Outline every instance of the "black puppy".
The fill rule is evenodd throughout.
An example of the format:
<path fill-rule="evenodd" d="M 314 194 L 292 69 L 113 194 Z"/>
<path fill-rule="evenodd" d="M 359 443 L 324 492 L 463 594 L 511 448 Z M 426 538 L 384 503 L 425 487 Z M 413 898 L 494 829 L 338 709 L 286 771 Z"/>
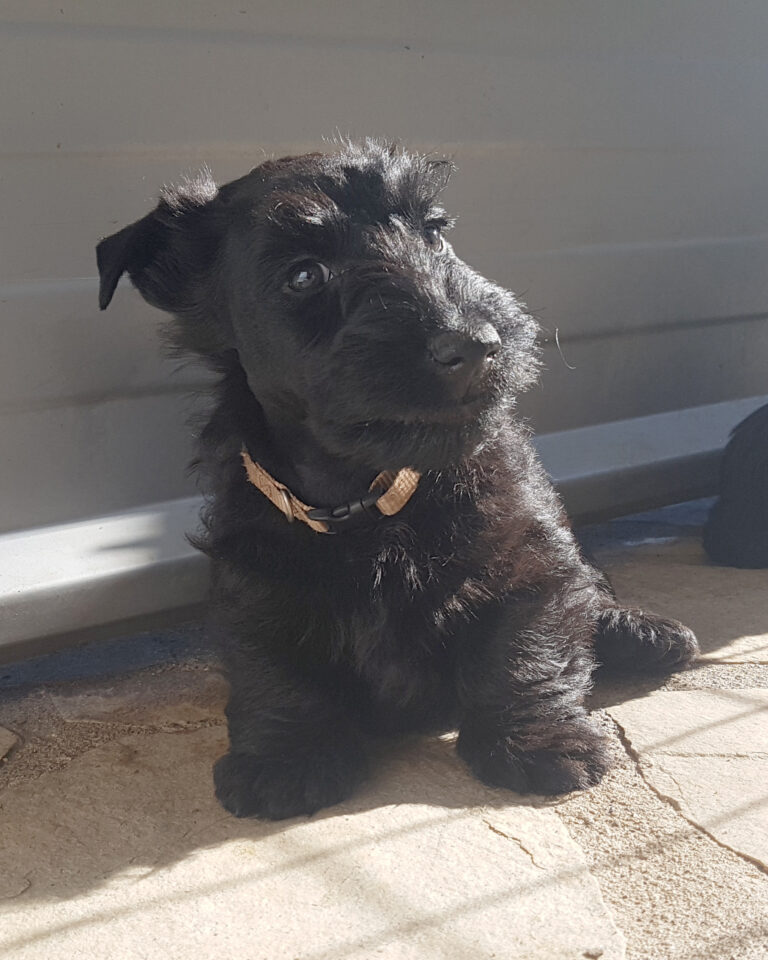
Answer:
<path fill-rule="evenodd" d="M 559 793 L 596 784 L 609 765 L 604 737 L 586 716 L 584 702 L 596 660 L 668 669 L 685 664 L 697 651 L 694 634 L 677 622 L 617 606 L 600 574 L 581 559 L 560 504 L 533 451 L 527 429 L 513 417 L 514 398 L 537 377 L 536 325 L 510 292 L 483 278 L 458 258 L 443 234 L 451 223 L 438 201 L 452 164 L 369 141 L 331 155 L 314 154 L 271 161 L 219 189 L 205 177 L 163 195 L 156 210 L 98 245 L 102 308 L 106 307 L 124 270 L 148 302 L 173 314 L 172 343 L 201 357 L 220 375 L 210 419 L 201 436 L 199 464 L 209 496 L 200 546 L 213 560 L 213 615 L 232 689 L 228 709 L 231 749 L 214 767 L 217 796 L 237 816 L 290 817 L 334 804 L 349 795 L 366 774 L 368 736 L 459 728 L 458 752 L 481 780 L 523 792 Z"/>
<path fill-rule="evenodd" d="M 720 496 L 711 511 L 703 532 L 704 546 L 711 559 L 720 564 L 744 568 L 768 568 L 768 404 L 754 412 L 735 427 L 724 453 L 720 471 Z"/>

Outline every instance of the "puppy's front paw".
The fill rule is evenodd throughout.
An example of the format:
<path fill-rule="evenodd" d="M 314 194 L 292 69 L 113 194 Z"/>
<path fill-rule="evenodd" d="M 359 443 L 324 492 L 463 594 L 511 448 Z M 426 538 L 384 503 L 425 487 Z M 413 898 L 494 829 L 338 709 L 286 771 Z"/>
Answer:
<path fill-rule="evenodd" d="M 595 652 L 598 660 L 607 667 L 624 672 L 668 672 L 683 669 L 695 659 L 699 652 L 698 642 L 693 632 L 679 621 L 665 618 L 639 609 L 625 608 L 613 608 L 602 612 L 598 621 L 595 639 Z"/>
<path fill-rule="evenodd" d="M 224 808 L 237 817 L 257 817 L 276 820 L 315 813 L 319 809 L 339 803 L 350 795 L 366 775 L 366 759 L 362 751 L 351 749 L 349 754 L 319 750 L 311 754 L 306 753 L 293 757 L 265 757 L 241 753 L 227 753 L 214 764 L 214 780 L 216 796 Z"/>
<path fill-rule="evenodd" d="M 489 785 L 503 787 L 521 793 L 555 795 L 588 788 L 598 783 L 611 765 L 608 739 L 586 720 L 572 720 L 540 727 L 532 723 L 530 728 L 513 736 L 474 729 L 470 726 L 462 728 L 457 744 L 457 751 L 478 778 Z"/>

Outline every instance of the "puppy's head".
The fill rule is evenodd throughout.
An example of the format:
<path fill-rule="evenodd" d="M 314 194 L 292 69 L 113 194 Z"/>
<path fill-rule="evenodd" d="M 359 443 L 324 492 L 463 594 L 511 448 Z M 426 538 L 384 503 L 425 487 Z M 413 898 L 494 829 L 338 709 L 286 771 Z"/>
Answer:
<path fill-rule="evenodd" d="M 497 431 L 515 396 L 534 381 L 538 365 L 534 323 L 509 292 L 480 276 L 456 256 L 445 234 L 452 223 L 438 201 L 452 169 L 448 161 L 410 154 L 373 141 L 329 155 L 313 154 L 264 163 L 242 178 L 219 189 L 205 176 L 166 193 L 153 213 L 100 243 L 97 252 L 101 279 L 100 306 L 106 308 L 123 271 L 150 303 L 174 315 L 173 338 L 178 348 L 200 354 L 219 370 L 236 361 L 244 368 L 251 391 L 267 411 L 278 409 L 307 428 L 329 452 L 378 470 L 408 465 L 420 470 L 438 469 L 472 454 Z"/>

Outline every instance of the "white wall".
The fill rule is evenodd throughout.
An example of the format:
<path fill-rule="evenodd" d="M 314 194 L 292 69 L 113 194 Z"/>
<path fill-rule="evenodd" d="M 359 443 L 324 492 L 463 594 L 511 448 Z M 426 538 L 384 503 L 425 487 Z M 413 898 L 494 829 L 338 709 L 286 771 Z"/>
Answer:
<path fill-rule="evenodd" d="M 525 403 L 540 430 L 553 431 L 765 393 L 768 352 L 768 9 L 763 0 L 724 4 L 710 0 L 592 0 L 465 2 L 426 0 L 282 2 L 163 0 L 6 0 L 0 7 L 0 300 L 2 335 L 0 362 L 0 531 L 79 518 L 189 493 L 186 390 L 201 379 L 193 369 L 173 378 L 157 354 L 155 313 L 124 287 L 106 315 L 97 312 L 94 249 L 95 240 L 145 213 L 161 184 L 207 161 L 222 181 L 244 172 L 268 154 L 315 148 L 333 131 L 401 137 L 409 145 L 453 153 L 460 169 L 448 196 L 461 221 L 455 237 L 458 253 L 488 275 L 523 292 L 550 332 L 558 327 L 565 363 L 550 345 L 545 383 Z"/>

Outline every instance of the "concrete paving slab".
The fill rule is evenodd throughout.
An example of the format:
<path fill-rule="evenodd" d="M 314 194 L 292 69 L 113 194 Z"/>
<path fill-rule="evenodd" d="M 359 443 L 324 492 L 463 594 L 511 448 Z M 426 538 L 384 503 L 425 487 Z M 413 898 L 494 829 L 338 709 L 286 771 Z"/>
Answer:
<path fill-rule="evenodd" d="M 639 764 L 617 743 L 616 766 L 597 788 L 568 796 L 557 804 L 557 813 L 583 850 L 608 905 L 627 940 L 627 960 L 765 960 L 768 955 L 768 876 L 758 866 L 721 844 L 681 814 L 679 805 L 651 788 L 641 774 Z"/>
<path fill-rule="evenodd" d="M 713 565 L 707 557 L 698 537 L 662 537 L 635 544 L 620 544 L 597 550 L 597 559 L 608 574 L 622 602 L 646 607 L 660 614 L 682 620 L 696 632 L 705 660 L 734 663 L 768 663 L 768 570 L 743 570 Z"/>
<path fill-rule="evenodd" d="M 765 755 L 768 760 L 768 688 L 752 688 L 675 691 L 661 691 L 611 707 L 609 713 L 624 729 L 635 750 L 645 755 L 721 755 L 742 756 Z"/>
<path fill-rule="evenodd" d="M 205 664 L 193 671 L 173 672 L 157 675 L 137 674 L 91 685 L 83 689 L 82 685 L 71 688 L 61 687 L 50 692 L 50 698 L 58 714 L 67 722 L 117 722 L 173 729 L 181 728 L 212 718 L 222 717 L 226 699 L 226 683 L 218 671 Z"/>
<path fill-rule="evenodd" d="M 354 799 L 315 817 L 276 824 L 234 820 L 219 808 L 210 792 L 210 764 L 225 744 L 223 727 L 125 737 L 91 750 L 60 769 L 6 790 L 0 801 L 2 822 L 14 824 L 0 848 L 0 875 L 5 901 L 0 904 L 0 951 L 12 960 L 104 960 L 216 958 L 220 960 L 338 960 L 344 958 L 561 960 L 624 958 L 624 944 L 579 851 L 552 809 L 515 801 L 514 796 L 485 788 L 464 771 L 447 741 L 414 741 L 381 758 L 375 779 Z"/>
<path fill-rule="evenodd" d="M 638 758 L 646 781 L 657 791 L 672 802 L 681 813 L 718 841 L 768 870 L 768 689 L 661 691 L 646 697 L 611 706 L 608 712 L 621 727 L 628 742 Z"/>
<path fill-rule="evenodd" d="M 672 799 L 681 813 L 724 845 L 746 857 L 768 871 L 768 763 L 765 758 L 735 757 L 686 757 L 666 756 L 655 760 L 647 775 L 650 781 L 659 792 Z"/>

